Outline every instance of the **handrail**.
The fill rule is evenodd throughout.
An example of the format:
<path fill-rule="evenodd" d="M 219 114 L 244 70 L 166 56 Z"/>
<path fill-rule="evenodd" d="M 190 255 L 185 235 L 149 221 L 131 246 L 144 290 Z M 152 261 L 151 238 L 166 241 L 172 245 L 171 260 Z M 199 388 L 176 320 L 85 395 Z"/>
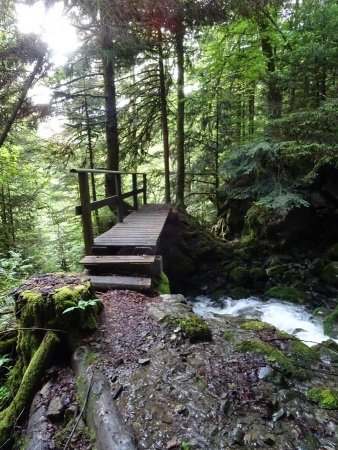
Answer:
<path fill-rule="evenodd" d="M 78 168 L 74 168 L 70 170 L 70 173 L 96 173 L 111 174 L 130 175 L 134 174 L 139 175 L 143 175 L 146 173 L 142 172 L 132 172 L 114 171 L 106 169 L 96 169 Z"/>
<path fill-rule="evenodd" d="M 138 194 L 143 193 L 143 203 L 147 204 L 147 176 L 145 173 L 133 172 L 127 172 L 113 171 L 105 169 L 97 169 L 75 168 L 70 170 L 71 173 L 77 173 L 79 186 L 80 200 L 80 205 L 76 206 L 75 211 L 76 215 L 82 215 L 83 235 L 86 255 L 92 254 L 93 236 L 93 229 L 91 212 L 106 206 L 116 206 L 118 222 L 123 223 L 123 200 L 132 196 L 134 209 L 138 210 Z M 116 194 L 100 200 L 91 201 L 90 196 L 89 181 L 88 174 L 110 174 L 114 176 Z M 121 175 L 132 175 L 132 190 L 124 193 L 122 192 Z M 137 175 L 142 175 L 143 184 L 140 189 L 137 185 Z"/>

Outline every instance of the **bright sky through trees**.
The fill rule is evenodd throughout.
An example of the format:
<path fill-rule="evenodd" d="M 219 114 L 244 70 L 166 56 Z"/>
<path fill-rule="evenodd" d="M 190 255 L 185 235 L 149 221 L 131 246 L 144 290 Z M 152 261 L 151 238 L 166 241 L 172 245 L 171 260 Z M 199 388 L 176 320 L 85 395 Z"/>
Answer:
<path fill-rule="evenodd" d="M 79 44 L 76 31 L 64 14 L 64 9 L 62 1 L 47 9 L 41 1 L 32 5 L 17 4 L 16 8 L 17 14 L 18 28 L 23 33 L 34 33 L 40 35 L 43 41 L 47 43 L 52 53 L 52 62 L 56 65 L 63 65 L 66 61 L 67 55 L 75 50 Z"/>

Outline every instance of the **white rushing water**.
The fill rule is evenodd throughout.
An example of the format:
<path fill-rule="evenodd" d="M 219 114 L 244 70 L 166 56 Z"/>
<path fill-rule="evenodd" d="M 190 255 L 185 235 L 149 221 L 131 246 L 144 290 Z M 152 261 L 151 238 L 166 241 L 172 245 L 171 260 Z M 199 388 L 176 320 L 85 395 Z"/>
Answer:
<path fill-rule="evenodd" d="M 272 299 L 265 302 L 255 297 L 251 297 L 244 299 L 236 300 L 229 298 L 223 298 L 216 302 L 205 296 L 197 296 L 191 303 L 195 313 L 205 318 L 211 317 L 215 317 L 215 314 L 238 316 L 250 319 L 257 319 L 270 324 L 283 331 L 296 336 L 309 346 L 315 345 L 330 338 L 324 334 L 323 330 L 322 321 L 308 312 L 304 306 L 293 304 Z"/>

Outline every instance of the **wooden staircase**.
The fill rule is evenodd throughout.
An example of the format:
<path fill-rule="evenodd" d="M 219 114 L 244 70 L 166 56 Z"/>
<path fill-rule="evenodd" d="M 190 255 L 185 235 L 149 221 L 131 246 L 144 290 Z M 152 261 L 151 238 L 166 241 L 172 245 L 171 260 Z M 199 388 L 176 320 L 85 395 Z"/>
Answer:
<path fill-rule="evenodd" d="M 87 276 L 95 289 L 102 291 L 113 289 L 128 289 L 140 291 L 148 291 L 152 290 L 154 282 L 162 270 L 162 256 L 157 255 L 159 239 L 166 221 L 171 211 L 171 204 L 147 204 L 147 175 L 143 173 L 133 173 L 114 171 L 103 169 L 90 169 L 78 168 L 70 171 L 78 174 L 80 204 L 75 209 L 77 216 L 81 214 L 86 257 L 80 262 L 85 266 Z M 115 207 L 117 214 L 117 224 L 107 231 L 94 238 L 94 232 L 91 213 L 105 206 Z M 90 200 L 89 174 L 94 180 L 94 175 L 109 176 L 114 182 L 116 194 L 100 200 Z M 134 211 L 124 218 L 123 202 L 128 198 L 132 198 Z M 131 177 L 132 191 L 122 192 L 121 176 Z M 139 197 L 141 193 L 143 198 L 143 206 L 139 207 Z M 138 185 L 138 179 L 141 175 L 142 185 Z M 110 184 L 112 180 L 108 180 Z"/>
<path fill-rule="evenodd" d="M 83 258 L 81 262 L 86 269 L 87 275 L 95 290 L 104 291 L 112 289 L 127 289 L 139 291 L 151 291 L 153 286 L 153 281 L 162 272 L 162 257 L 159 255 L 91 255 Z"/>

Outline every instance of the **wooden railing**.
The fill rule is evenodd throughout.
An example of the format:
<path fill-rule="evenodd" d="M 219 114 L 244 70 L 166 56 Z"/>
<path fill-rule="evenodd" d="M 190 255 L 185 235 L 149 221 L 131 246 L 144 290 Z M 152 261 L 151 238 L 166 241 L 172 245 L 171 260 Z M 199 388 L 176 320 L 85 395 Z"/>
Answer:
<path fill-rule="evenodd" d="M 86 255 L 91 254 L 93 241 L 93 228 L 91 212 L 99 209 L 105 206 L 116 206 L 117 216 L 118 222 L 123 223 L 123 200 L 130 197 L 133 197 L 133 209 L 138 210 L 138 195 L 143 193 L 143 204 L 147 204 L 147 177 L 145 173 L 113 171 L 102 169 L 94 169 L 76 168 L 69 171 L 72 173 L 77 173 L 79 186 L 80 200 L 80 205 L 75 208 L 76 215 L 82 215 L 83 235 Z M 114 179 L 116 194 L 112 196 L 99 200 L 91 201 L 88 174 L 98 174 L 111 175 Z M 124 193 L 122 191 L 121 176 L 132 175 L 132 190 Z M 138 189 L 138 176 L 142 176 L 142 187 Z"/>

